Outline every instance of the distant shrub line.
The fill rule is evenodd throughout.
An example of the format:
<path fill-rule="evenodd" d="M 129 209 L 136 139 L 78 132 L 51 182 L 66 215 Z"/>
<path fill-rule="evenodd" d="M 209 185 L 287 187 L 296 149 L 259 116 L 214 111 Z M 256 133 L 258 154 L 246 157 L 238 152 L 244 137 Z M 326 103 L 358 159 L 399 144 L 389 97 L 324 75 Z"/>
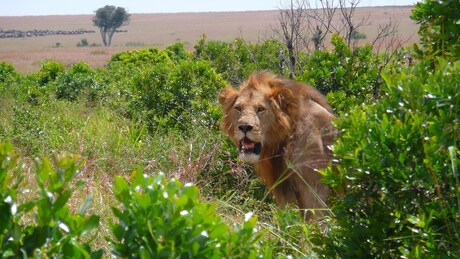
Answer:
<path fill-rule="evenodd" d="M 23 31 L 24 30 L 15 30 L 17 29 L 6 30 L 0 29 L 0 39 L 3 38 L 19 38 L 40 37 L 58 35 L 79 35 L 91 33 L 95 33 L 95 31 L 93 30 L 82 29 L 76 30 L 43 30 L 39 29 Z"/>

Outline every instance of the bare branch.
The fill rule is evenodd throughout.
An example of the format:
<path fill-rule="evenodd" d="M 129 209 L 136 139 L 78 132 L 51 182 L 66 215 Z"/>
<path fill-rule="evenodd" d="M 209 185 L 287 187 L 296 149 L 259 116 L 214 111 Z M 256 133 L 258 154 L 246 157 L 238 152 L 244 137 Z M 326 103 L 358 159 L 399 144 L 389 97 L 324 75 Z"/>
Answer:
<path fill-rule="evenodd" d="M 327 35 L 332 32 L 336 30 L 337 25 L 334 25 L 333 20 L 337 10 L 337 6 L 334 0 L 320 0 L 315 2 L 315 6 L 313 7 L 309 6 L 307 14 L 308 17 L 309 27 L 312 28 L 312 40 L 315 46 L 315 49 L 318 50 L 324 47 L 324 41 Z"/>
<path fill-rule="evenodd" d="M 286 4 L 285 2 L 284 6 L 281 2 L 281 6 L 279 9 L 280 13 L 278 19 L 280 30 L 275 30 L 274 32 L 282 41 L 285 45 L 288 53 L 289 63 L 289 77 L 294 78 L 295 74 L 295 70 L 297 63 L 296 57 L 298 52 L 302 49 L 308 29 L 306 21 L 307 15 L 306 17 L 307 4 L 306 0 L 291 0 Z"/>
<path fill-rule="evenodd" d="M 351 45 L 351 42 L 353 38 L 354 33 L 357 33 L 359 28 L 363 26 L 369 25 L 370 12 L 367 16 L 362 17 L 359 21 L 355 21 L 354 17 L 356 9 L 360 3 L 360 0 L 339 0 L 339 8 L 342 16 L 341 19 L 342 24 L 345 31 L 345 38 L 346 42 L 349 47 L 356 47 Z"/>

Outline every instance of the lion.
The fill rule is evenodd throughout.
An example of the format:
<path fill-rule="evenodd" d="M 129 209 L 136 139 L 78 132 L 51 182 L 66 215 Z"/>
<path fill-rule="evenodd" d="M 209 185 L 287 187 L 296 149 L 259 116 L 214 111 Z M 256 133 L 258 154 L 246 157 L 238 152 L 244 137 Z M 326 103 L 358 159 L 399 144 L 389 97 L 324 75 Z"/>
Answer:
<path fill-rule="evenodd" d="M 329 194 L 329 188 L 320 182 L 322 175 L 316 170 L 325 168 L 331 160 L 332 155 L 331 148 L 334 140 L 335 130 L 332 122 L 335 117 L 324 96 L 311 86 L 277 76 L 267 71 L 261 71 L 251 75 L 248 80 L 242 83 L 238 90 L 229 85 L 219 93 L 219 102 L 223 109 L 222 130 L 239 149 L 239 159 L 253 164 L 257 176 L 261 178 L 274 197 L 276 205 L 282 208 L 290 204 L 298 206 L 307 219 L 317 218 L 321 214 L 314 211 L 324 211 Z"/>

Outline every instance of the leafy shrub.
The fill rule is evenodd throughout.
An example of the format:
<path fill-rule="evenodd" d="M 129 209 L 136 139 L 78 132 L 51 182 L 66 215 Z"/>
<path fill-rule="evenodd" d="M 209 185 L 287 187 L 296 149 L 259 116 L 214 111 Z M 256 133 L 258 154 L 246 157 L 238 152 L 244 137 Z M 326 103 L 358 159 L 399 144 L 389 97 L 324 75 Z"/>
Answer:
<path fill-rule="evenodd" d="M 164 52 L 165 51 L 171 59 L 172 60 L 176 62 L 182 60 L 184 60 L 190 57 L 191 55 L 185 49 L 184 44 L 180 42 L 177 42 L 165 48 Z"/>
<path fill-rule="evenodd" d="M 81 39 L 81 41 L 77 43 L 77 45 L 75 46 L 80 47 L 88 47 L 89 45 L 89 43 L 87 39 Z"/>
<path fill-rule="evenodd" d="M 420 26 L 418 33 L 420 37 L 421 44 L 426 52 L 427 56 L 434 56 L 449 57 L 456 61 L 460 56 L 460 28 L 459 24 L 460 16 L 460 2 L 456 1 L 431 1 L 425 0 L 423 1 L 418 1 L 413 9 L 411 18 L 419 24 Z"/>
<path fill-rule="evenodd" d="M 278 40 L 269 39 L 257 44 L 253 44 L 246 46 L 241 46 L 249 49 L 248 56 L 245 63 L 246 71 L 251 72 L 255 69 L 261 70 L 259 69 L 268 70 L 283 75 L 287 77 L 288 74 L 287 67 L 285 72 L 282 68 L 281 63 L 286 61 L 283 53 L 286 53 L 286 51 L 282 46 L 282 45 Z M 248 74 L 244 74 L 245 78 L 247 78 Z M 286 65 L 284 63 L 284 68 Z"/>
<path fill-rule="evenodd" d="M 78 156 L 65 155 L 56 157 L 53 164 L 47 158 L 37 164 L 36 178 L 39 190 L 36 197 L 19 204 L 20 189 L 23 179 L 23 174 L 18 163 L 18 158 L 10 144 L 0 143 L 0 213 L 1 217 L 0 226 L 0 254 L 4 257 L 62 257 L 101 258 L 102 250 L 92 251 L 88 242 L 83 241 L 89 233 L 97 228 L 99 224 L 99 216 L 93 215 L 88 217 L 84 216 L 91 199 L 86 201 L 77 213 L 71 213 L 67 204 L 73 192 L 78 188 L 82 186 L 81 182 L 77 184 L 77 188 L 73 187 L 72 182 L 83 162 Z"/>
<path fill-rule="evenodd" d="M 112 208 L 118 220 L 112 223 L 113 237 L 110 241 L 117 256 L 135 258 L 173 258 L 177 257 L 190 258 L 219 258 L 226 257 L 249 258 L 256 258 L 265 251 L 265 255 L 270 256 L 270 250 L 267 246 L 263 251 L 259 243 L 265 232 L 255 232 L 256 217 L 247 215 L 243 226 L 236 226 L 236 230 L 229 228 L 216 213 L 216 205 L 198 202 L 198 189 L 190 184 L 183 185 L 176 180 L 166 181 L 162 173 L 154 177 L 146 176 L 138 169 L 133 175 L 133 181 L 130 186 L 122 177 L 115 177 L 115 194 L 118 201 L 123 205 L 123 209 Z"/>
<path fill-rule="evenodd" d="M 124 84 L 122 88 L 130 117 L 145 123 L 151 131 L 160 130 L 164 131 L 187 130 L 193 122 L 201 125 L 214 127 L 220 115 L 216 100 L 218 92 L 225 84 L 223 80 L 216 72 L 208 61 L 195 61 L 184 58 L 180 45 L 163 51 L 152 49 L 141 51 L 131 51 L 114 56 L 110 64 L 110 73 L 121 75 L 128 74 L 125 79 L 121 78 L 117 85 Z"/>
<path fill-rule="evenodd" d="M 334 111 L 337 115 L 343 112 L 347 112 L 353 107 L 359 104 L 355 96 L 351 95 L 347 95 L 344 91 L 338 90 L 334 91 L 332 91 L 328 93 L 327 93 L 326 97 L 328 102 L 331 107 L 333 107 Z"/>
<path fill-rule="evenodd" d="M 226 42 L 216 41 L 206 41 L 206 37 L 203 36 L 200 40 L 195 47 L 195 58 L 199 60 L 203 60 L 210 61 L 218 73 L 223 74 L 224 78 L 232 84 L 238 84 L 241 80 L 241 73 L 242 65 L 238 57 L 243 53 L 238 53 L 234 44 Z"/>
<path fill-rule="evenodd" d="M 355 30 L 353 30 L 350 36 L 350 39 L 354 40 L 365 39 L 366 39 L 366 34 Z"/>
<path fill-rule="evenodd" d="M 241 39 L 237 39 L 233 42 L 207 41 L 204 35 L 195 46 L 195 59 L 210 61 L 218 73 L 222 74 L 223 78 L 231 84 L 235 86 L 238 85 L 248 77 L 250 73 L 256 70 L 264 70 L 279 71 L 279 64 L 280 60 L 279 53 L 281 44 L 275 40 L 268 40 L 258 44 L 248 44 Z"/>
<path fill-rule="evenodd" d="M 20 96 L 24 96 L 24 93 L 18 93 L 20 92 L 24 92 L 23 87 L 20 87 L 19 80 L 20 82 L 21 77 L 16 71 L 13 65 L 9 63 L 5 62 L 0 62 L 0 114 L 3 114 L 10 107 L 7 107 L 9 102 Z M 0 123 L 0 132 L 2 131 Z M 1 118 L 0 121 L 1 124 Z"/>
<path fill-rule="evenodd" d="M 37 105 L 47 101 L 49 97 L 55 94 L 56 88 L 56 81 L 61 75 L 65 73 L 65 66 L 61 63 L 57 61 L 47 60 L 41 64 L 39 71 L 30 76 L 31 84 L 23 84 L 23 88 L 27 89 L 27 100 L 29 103 Z"/>
<path fill-rule="evenodd" d="M 158 49 L 154 48 L 149 48 L 151 49 L 146 49 L 134 50 L 118 53 L 112 56 L 111 60 L 109 62 L 109 67 L 114 66 L 118 64 L 123 66 L 127 66 L 127 68 L 133 68 L 131 67 L 139 68 L 154 64 L 159 62 L 162 63 L 170 61 L 170 59 L 167 53 Z"/>
<path fill-rule="evenodd" d="M 112 58 L 109 62 L 106 73 L 107 83 L 114 94 L 111 105 L 123 114 L 140 121 L 147 122 L 149 117 L 153 116 L 150 111 L 156 102 L 162 102 L 155 99 L 156 93 L 163 88 L 170 71 L 174 65 L 173 61 L 169 58 L 168 53 L 154 48 L 149 49 L 133 50 L 116 54 L 112 56 Z"/>
<path fill-rule="evenodd" d="M 298 77 L 297 80 L 305 82 L 315 87 L 324 94 L 334 91 L 341 91 L 348 96 L 353 96 L 358 104 L 371 101 L 375 92 L 379 90 L 380 84 L 380 71 L 383 66 L 383 64 L 377 55 L 372 52 L 372 47 L 368 45 L 362 47 L 358 47 L 352 50 L 347 46 L 342 37 L 333 34 L 332 43 L 335 48 L 333 51 L 316 51 L 302 60 L 305 70 L 303 74 Z"/>
<path fill-rule="evenodd" d="M 13 65 L 9 63 L 5 62 L 0 62 L 0 84 L 4 84 L 5 83 L 9 80 L 16 78 L 18 75 Z"/>
<path fill-rule="evenodd" d="M 72 66 L 68 71 L 58 78 L 57 82 L 56 95 L 57 99 L 65 99 L 71 101 L 75 101 L 79 96 L 82 91 L 86 89 L 91 89 L 95 83 L 94 73 L 91 67 L 86 63 L 82 62 Z"/>
<path fill-rule="evenodd" d="M 343 196 L 337 199 L 333 209 L 337 222 L 323 242 L 324 246 L 322 252 L 327 257 L 401 257 L 422 258 L 426 257 L 455 258 L 460 257 L 460 219 L 459 215 L 460 195 L 459 159 L 460 135 L 459 121 L 460 93 L 460 62 L 450 63 L 439 59 L 439 66 L 434 72 L 429 69 L 429 62 L 423 62 L 406 72 L 393 76 L 385 76 L 388 86 L 386 90 L 389 93 L 376 104 L 356 109 L 349 115 L 338 120 L 338 126 L 341 130 L 341 136 L 334 150 L 339 161 L 338 174 L 328 170 L 325 181 Z"/>
<path fill-rule="evenodd" d="M 168 88 L 173 97 L 169 102 L 171 108 L 167 110 L 168 115 L 167 119 L 171 123 L 178 129 L 185 130 L 191 125 L 217 129 L 218 121 L 220 117 L 220 109 L 217 103 L 217 98 L 219 91 L 227 84 L 221 77 L 211 66 L 210 62 L 200 61 L 181 61 L 171 73 L 168 83 Z"/>
<path fill-rule="evenodd" d="M 57 77 L 65 72 L 65 66 L 61 63 L 57 61 L 54 61 L 48 60 L 43 62 L 42 63 L 40 69 L 37 74 L 37 80 L 39 84 L 39 85 L 43 86 L 49 83 L 49 82 L 53 82 Z"/>

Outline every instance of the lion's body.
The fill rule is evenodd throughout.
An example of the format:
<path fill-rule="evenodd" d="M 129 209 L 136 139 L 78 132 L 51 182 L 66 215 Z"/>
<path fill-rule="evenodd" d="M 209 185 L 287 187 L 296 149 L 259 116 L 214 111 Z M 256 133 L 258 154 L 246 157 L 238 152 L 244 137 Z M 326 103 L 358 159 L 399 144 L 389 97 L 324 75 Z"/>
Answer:
<path fill-rule="evenodd" d="M 302 209 L 319 209 L 325 207 L 329 191 L 327 187 L 320 183 L 321 175 L 315 170 L 325 168 L 331 159 L 331 152 L 329 146 L 333 144 L 333 135 L 334 129 L 332 123 L 334 116 L 324 97 L 312 87 L 276 76 L 267 72 L 262 72 L 253 75 L 236 90 L 229 86 L 221 92 L 219 99 L 224 111 L 222 126 L 223 130 L 240 149 L 240 158 L 244 161 L 253 163 L 257 175 L 262 178 L 265 184 L 272 192 L 278 206 L 283 207 L 288 204 L 296 204 Z"/>

